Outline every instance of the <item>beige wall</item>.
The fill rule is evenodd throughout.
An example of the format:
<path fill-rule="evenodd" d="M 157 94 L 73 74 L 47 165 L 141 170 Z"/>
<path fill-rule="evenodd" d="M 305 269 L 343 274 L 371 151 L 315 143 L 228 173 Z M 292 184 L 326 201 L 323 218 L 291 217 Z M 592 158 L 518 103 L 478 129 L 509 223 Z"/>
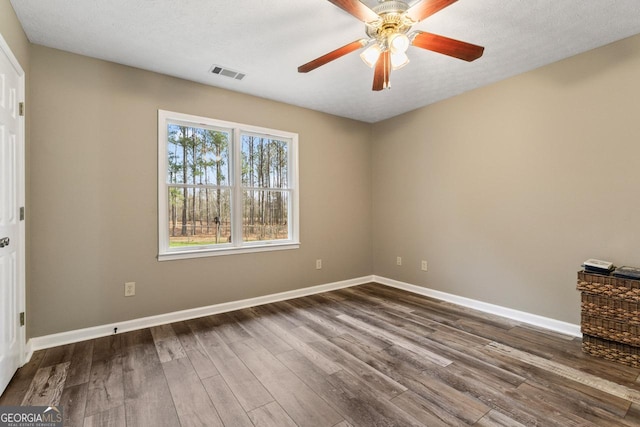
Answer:
<path fill-rule="evenodd" d="M 371 214 L 369 125 L 258 98 L 34 45 L 31 50 L 32 120 L 31 252 L 32 292 L 30 337 L 258 296 L 359 277 L 371 274 Z M 301 248 L 297 250 L 161 262 L 157 260 L 157 113 L 158 108 L 299 133 Z M 137 281 L 135 298 L 123 296 L 124 281 Z M 323 259 L 323 270 L 315 270 L 315 258 Z"/>
<path fill-rule="evenodd" d="M 640 35 L 401 116 L 373 125 L 374 140 L 372 169 L 374 256 L 374 274 L 569 322 L 579 323 L 579 297 L 575 287 L 575 275 L 583 260 L 593 257 L 614 261 L 618 265 L 640 265 L 640 49 Z M 419 270 L 422 258 L 429 262 L 429 272 Z M 396 255 L 405 258 L 402 268 L 395 265 Z"/>
<path fill-rule="evenodd" d="M 29 42 L 18 20 L 9 0 L 0 0 L 0 33 L 8 44 L 24 70 L 27 71 L 29 67 Z"/>

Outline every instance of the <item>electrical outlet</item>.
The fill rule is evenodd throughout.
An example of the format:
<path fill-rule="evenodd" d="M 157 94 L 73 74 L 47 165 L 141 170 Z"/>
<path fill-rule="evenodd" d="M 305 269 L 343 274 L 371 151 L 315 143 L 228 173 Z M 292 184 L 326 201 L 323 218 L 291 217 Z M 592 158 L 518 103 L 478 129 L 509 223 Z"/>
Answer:
<path fill-rule="evenodd" d="M 421 270 L 426 271 L 428 271 L 428 264 L 426 260 L 422 260 L 421 265 Z"/>
<path fill-rule="evenodd" d="M 316 269 L 322 269 L 322 259 L 317 259 L 316 262 Z"/>
<path fill-rule="evenodd" d="M 125 297 L 134 296 L 135 294 L 135 287 L 136 283 L 134 282 L 126 282 L 125 285 Z"/>
<path fill-rule="evenodd" d="M 399 255 L 396 260 L 396 264 L 399 266 L 403 265 L 402 264 L 402 259 Z"/>

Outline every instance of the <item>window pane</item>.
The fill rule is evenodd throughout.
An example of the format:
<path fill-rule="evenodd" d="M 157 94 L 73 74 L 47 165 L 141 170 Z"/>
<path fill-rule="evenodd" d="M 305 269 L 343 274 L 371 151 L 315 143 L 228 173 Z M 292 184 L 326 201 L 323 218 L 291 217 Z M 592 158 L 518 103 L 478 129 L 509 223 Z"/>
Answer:
<path fill-rule="evenodd" d="M 251 241 L 274 240 L 289 239 L 288 230 L 288 211 L 289 191 L 248 190 L 243 192 L 243 241 L 247 242 Z"/>
<path fill-rule="evenodd" d="M 230 133 L 222 131 L 195 127 L 187 127 L 169 123 L 167 147 L 168 165 L 167 184 L 176 183 L 198 185 L 213 185 L 224 186 L 229 185 L 229 147 Z"/>
<path fill-rule="evenodd" d="M 242 134 L 242 183 L 244 187 L 273 188 L 288 188 L 288 143 L 284 141 L 246 134 Z"/>
<path fill-rule="evenodd" d="M 229 243 L 231 239 L 230 212 L 230 189 L 194 188 L 183 188 L 171 186 L 168 193 L 169 207 L 168 217 L 169 237 L 169 247 L 197 246 Z"/>

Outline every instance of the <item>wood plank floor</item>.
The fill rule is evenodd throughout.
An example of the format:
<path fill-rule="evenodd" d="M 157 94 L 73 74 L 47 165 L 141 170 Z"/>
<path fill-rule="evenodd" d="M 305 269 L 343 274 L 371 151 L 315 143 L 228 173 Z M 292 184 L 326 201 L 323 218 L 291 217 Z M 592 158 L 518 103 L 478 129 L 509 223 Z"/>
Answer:
<path fill-rule="evenodd" d="M 65 426 L 341 426 L 636 426 L 640 425 L 640 370 L 589 357 L 580 352 L 580 340 L 527 326 L 516 322 L 376 284 L 366 285 L 92 340 L 36 352 L 29 363 L 19 370 L 0 399 L 0 405 L 64 405 Z"/>

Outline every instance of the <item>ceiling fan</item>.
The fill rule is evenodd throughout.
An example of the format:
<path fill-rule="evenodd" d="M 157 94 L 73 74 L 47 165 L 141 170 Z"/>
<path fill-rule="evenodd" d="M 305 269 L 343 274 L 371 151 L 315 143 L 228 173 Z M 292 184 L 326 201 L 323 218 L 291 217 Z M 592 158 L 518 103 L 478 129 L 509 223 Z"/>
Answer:
<path fill-rule="evenodd" d="M 365 23 L 365 31 L 368 37 L 350 43 L 298 67 L 298 72 L 306 73 L 363 47 L 367 47 L 360 55 L 363 61 L 374 69 L 372 90 L 379 91 L 389 87 L 390 72 L 406 65 L 409 61 L 406 51 L 410 45 L 447 55 L 470 62 L 482 56 L 484 47 L 426 32 L 416 30 L 411 31 L 412 26 L 450 5 L 458 0 L 423 0 L 410 7 L 406 1 L 398 0 L 379 0 L 379 4 L 371 9 L 358 0 L 328 0 Z"/>

